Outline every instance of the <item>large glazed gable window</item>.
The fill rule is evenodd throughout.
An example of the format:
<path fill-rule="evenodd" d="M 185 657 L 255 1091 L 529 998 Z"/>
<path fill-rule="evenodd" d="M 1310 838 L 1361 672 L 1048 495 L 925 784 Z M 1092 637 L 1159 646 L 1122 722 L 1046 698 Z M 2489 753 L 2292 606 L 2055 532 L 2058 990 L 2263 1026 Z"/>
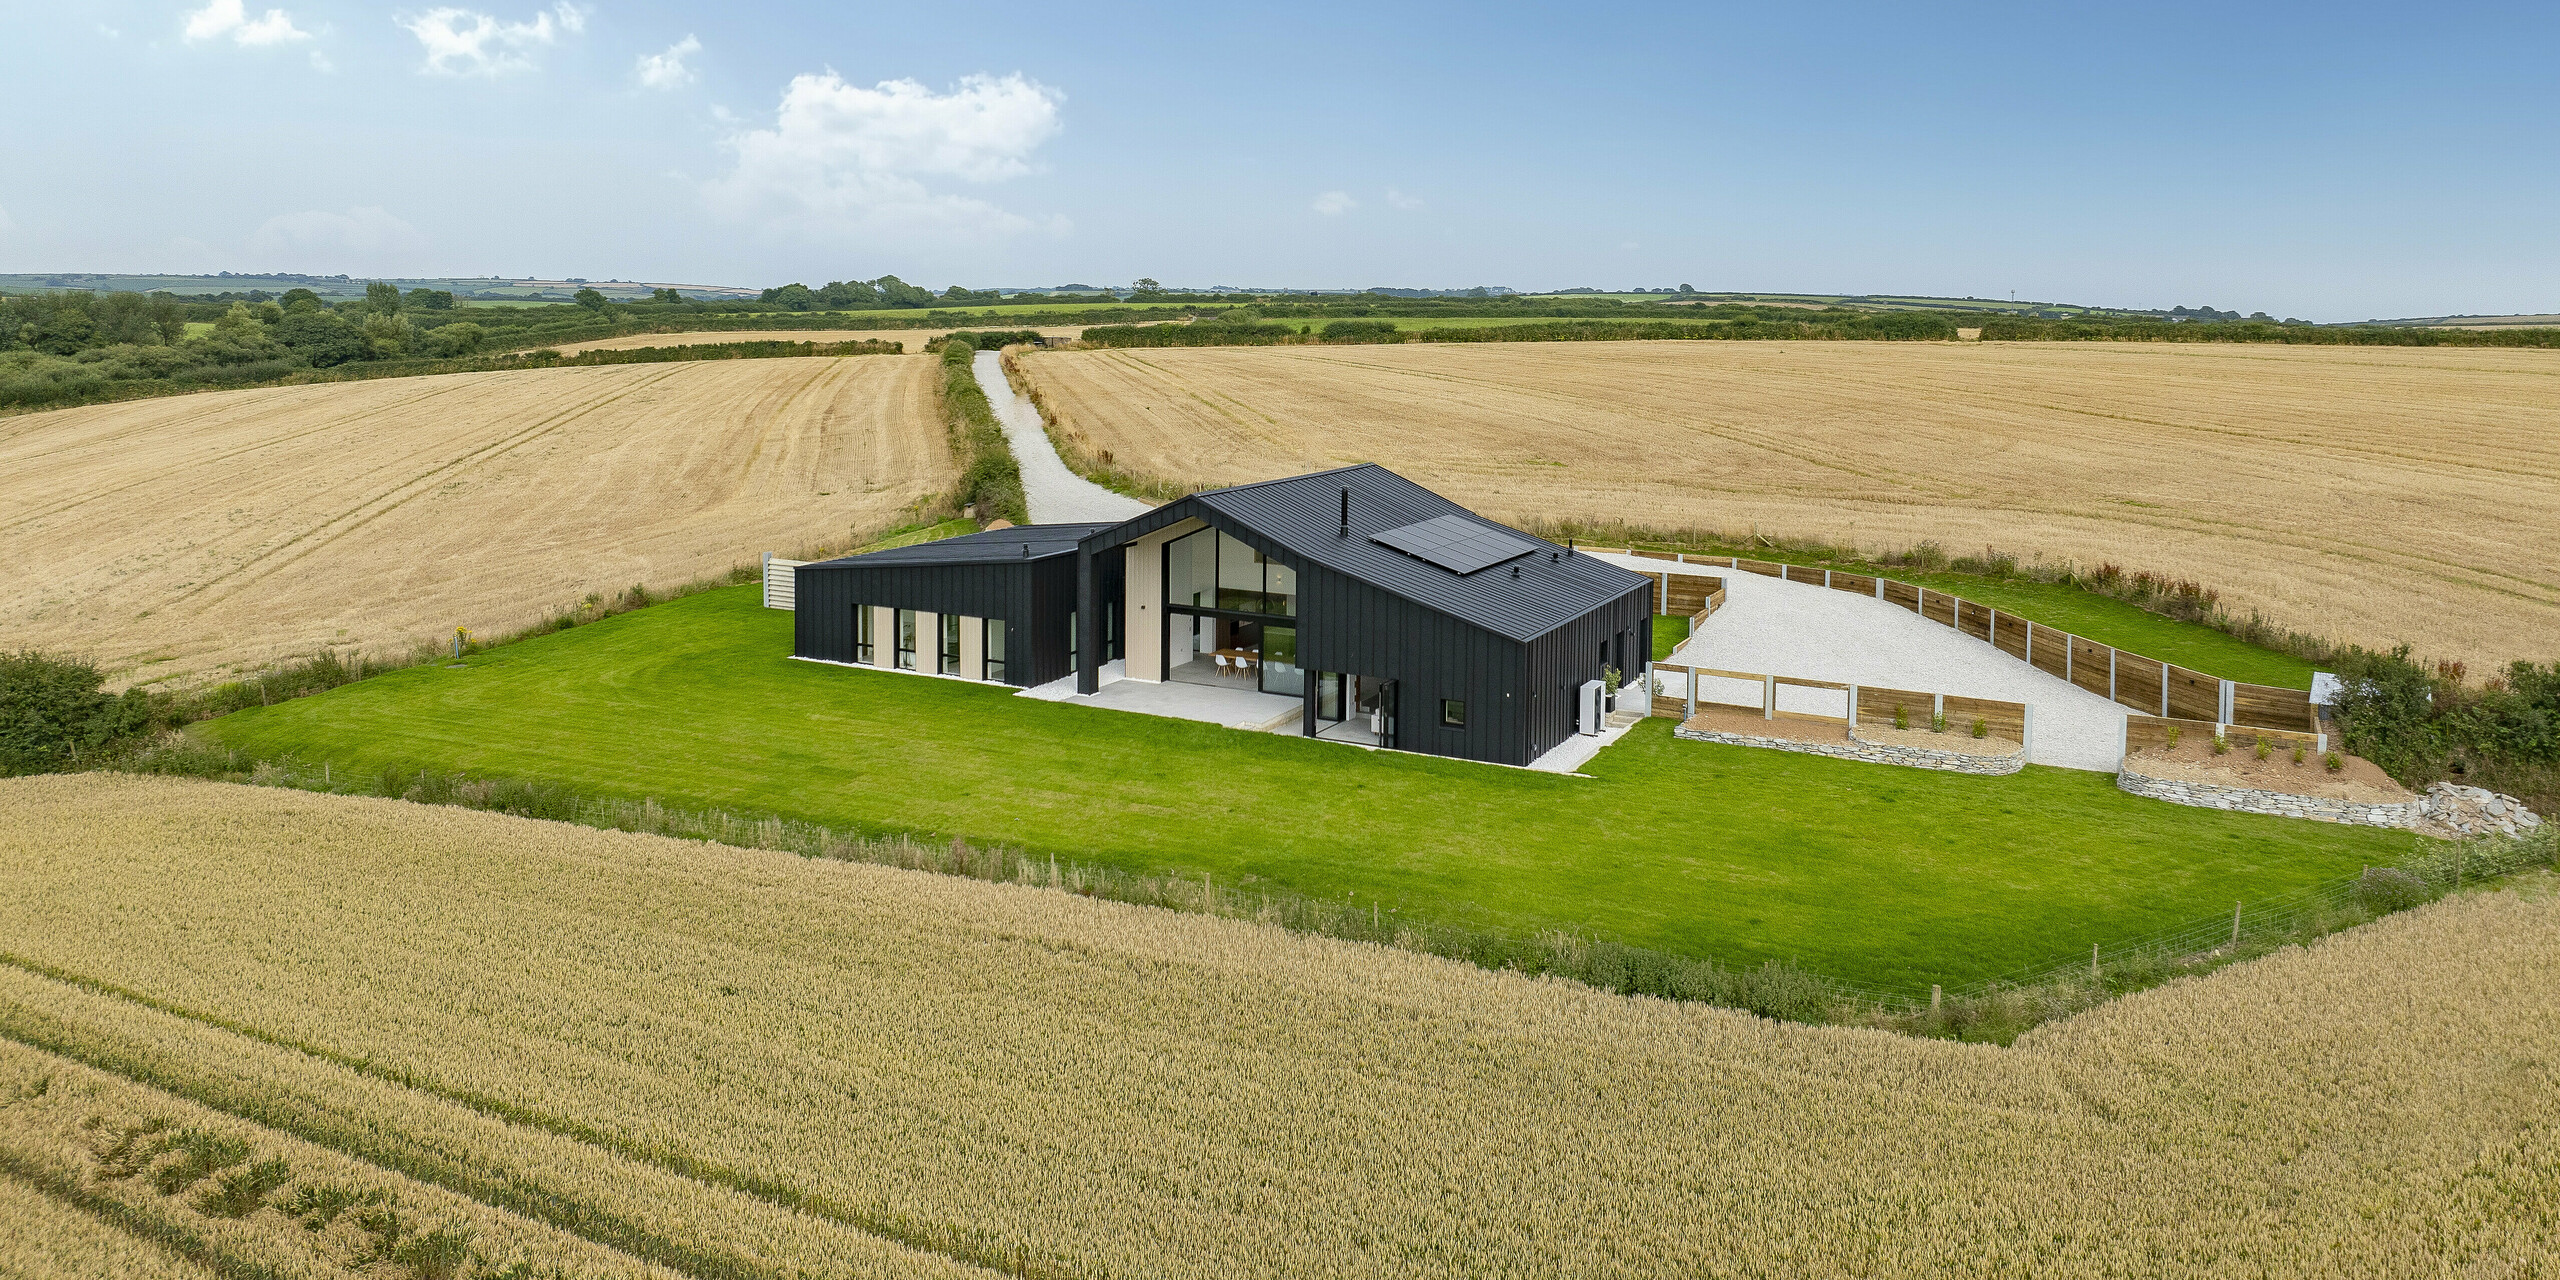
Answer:
<path fill-rule="evenodd" d="M 1295 615 L 1297 588 L 1295 571 L 1221 531 L 1206 528 L 1168 543 L 1166 554 L 1166 603 L 1174 606 L 1290 617 Z"/>

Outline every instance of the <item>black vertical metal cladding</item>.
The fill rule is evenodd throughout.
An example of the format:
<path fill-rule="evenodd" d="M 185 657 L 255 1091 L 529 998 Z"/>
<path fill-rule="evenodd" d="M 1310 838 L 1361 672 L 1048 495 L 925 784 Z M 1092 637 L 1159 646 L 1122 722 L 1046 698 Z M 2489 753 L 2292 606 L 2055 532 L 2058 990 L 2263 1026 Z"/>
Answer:
<path fill-rule="evenodd" d="M 1080 542 L 1075 555 L 1076 593 L 1076 624 L 1074 650 L 1076 661 L 1076 687 L 1079 694 L 1092 694 L 1099 690 L 1099 673 L 1104 645 L 1104 630 L 1100 623 L 1100 595 L 1095 573 L 1095 549 Z"/>
<path fill-rule="evenodd" d="M 854 608 L 885 607 L 1003 620 L 1010 650 L 1005 683 L 1029 686 L 1068 676 L 1065 620 L 1075 607 L 1075 553 L 1079 538 L 1107 524 L 1058 526 L 1025 526 L 799 566 L 794 573 L 799 594 L 794 619 L 794 655 L 840 662 L 856 662 Z"/>

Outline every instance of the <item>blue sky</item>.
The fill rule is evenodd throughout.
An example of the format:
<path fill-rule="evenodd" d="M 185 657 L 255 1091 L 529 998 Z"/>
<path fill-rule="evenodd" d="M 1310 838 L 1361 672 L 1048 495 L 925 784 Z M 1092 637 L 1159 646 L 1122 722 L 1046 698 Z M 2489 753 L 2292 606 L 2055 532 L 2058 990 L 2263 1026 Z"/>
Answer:
<path fill-rule="evenodd" d="M 2206 304 L 2316 319 L 2560 310 L 2559 6 L 2159 5 L 2124 6 L 1294 5 L 533 4 L 526 0 L 412 6 L 249 0 L 39 5 L 5 0 L 9 110 L 0 119 L 0 269 L 542 275 L 760 285 L 894 274 L 926 284 L 1182 283 L 1317 286 L 1643 286 L 2004 296 L 2143 306 Z"/>

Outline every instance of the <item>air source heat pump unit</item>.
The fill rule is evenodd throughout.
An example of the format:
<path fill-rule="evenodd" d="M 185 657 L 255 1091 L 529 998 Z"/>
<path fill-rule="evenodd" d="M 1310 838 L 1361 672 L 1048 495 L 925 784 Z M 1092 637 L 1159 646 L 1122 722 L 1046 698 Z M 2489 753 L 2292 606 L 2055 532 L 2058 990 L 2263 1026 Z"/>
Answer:
<path fill-rule="evenodd" d="M 1580 732 L 1586 735 L 1599 735 L 1606 725 L 1605 688 L 1603 681 L 1595 679 L 1586 682 L 1580 687 L 1578 700 Z"/>

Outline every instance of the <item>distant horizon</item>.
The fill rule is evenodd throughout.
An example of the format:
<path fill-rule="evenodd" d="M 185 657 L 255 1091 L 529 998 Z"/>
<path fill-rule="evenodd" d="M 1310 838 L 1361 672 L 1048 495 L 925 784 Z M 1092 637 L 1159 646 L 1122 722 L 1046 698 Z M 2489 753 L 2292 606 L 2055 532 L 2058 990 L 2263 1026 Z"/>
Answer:
<path fill-rule="evenodd" d="M 7 280 L 24 277 L 199 280 L 208 282 L 310 280 L 412 284 L 448 281 L 486 280 L 523 287 L 588 285 L 750 294 L 794 283 L 815 287 L 828 281 L 805 277 L 766 285 L 563 276 L 423 274 L 365 275 L 352 273 L 219 271 L 211 273 L 132 271 L 41 270 L 0 272 L 0 292 L 11 288 Z M 1527 289 L 1491 284 L 1453 286 L 1417 285 L 1308 286 L 1164 283 L 1158 287 L 1166 293 L 1228 293 L 1265 296 L 1295 294 L 1355 296 L 1387 289 L 1455 296 L 1480 288 L 1495 296 L 1543 297 L 1585 292 L 1605 295 L 1648 293 L 1658 296 L 1679 296 L 1679 285 L 1633 285 L 1617 288 L 1589 284 Z M 1932 294 L 1878 290 L 1859 293 L 1782 289 L 1693 289 L 1696 296 L 1910 300 L 1932 302 L 1979 302 L 2011 307 L 2068 308 L 2078 310 L 2144 312 L 2215 309 L 2247 315 L 2262 311 L 2281 320 L 2271 309 L 2201 302 L 2155 307 L 2065 299 L 2002 298 L 1989 295 Z M 1046 293 L 1060 290 L 1129 292 L 1132 284 L 1090 284 L 1079 281 L 1047 285 L 996 285 L 910 280 L 935 291 L 955 286 L 975 292 Z M 2323 324 L 2391 323 L 2399 321 L 2483 319 L 2560 314 L 2560 306 L 2551 309 L 2497 312 L 2457 312 L 2319 321 Z"/>
<path fill-rule="evenodd" d="M 2477 0 L 2414 9 L 2375 4 L 1996 6 L 1952 12 L 1873 3 L 1816 11 L 1734 4 L 1309 4 L 1277 23 L 1260 9 L 1036 6 L 970 24 L 915 6 L 713 6 L 669 0 L 464 0 L 418 7 L 378 0 L 104 0 L 12 14 L 20 97 L 81 107 L 0 115 L 0 271 L 57 263 L 145 263 L 191 275 L 246 263 L 295 263 L 319 275 L 422 278 L 535 265 L 567 277 L 824 282 L 848 271 L 924 280 L 1235 280 L 1294 290 L 1382 280 L 1700 283 L 1720 292 L 2103 300 L 2130 311 L 2201 305 L 2332 322 L 2391 316 L 2534 314 L 2560 300 L 2560 258 L 2548 246 L 2560 185 L 2544 125 L 2560 107 L 2560 7 Z"/>

